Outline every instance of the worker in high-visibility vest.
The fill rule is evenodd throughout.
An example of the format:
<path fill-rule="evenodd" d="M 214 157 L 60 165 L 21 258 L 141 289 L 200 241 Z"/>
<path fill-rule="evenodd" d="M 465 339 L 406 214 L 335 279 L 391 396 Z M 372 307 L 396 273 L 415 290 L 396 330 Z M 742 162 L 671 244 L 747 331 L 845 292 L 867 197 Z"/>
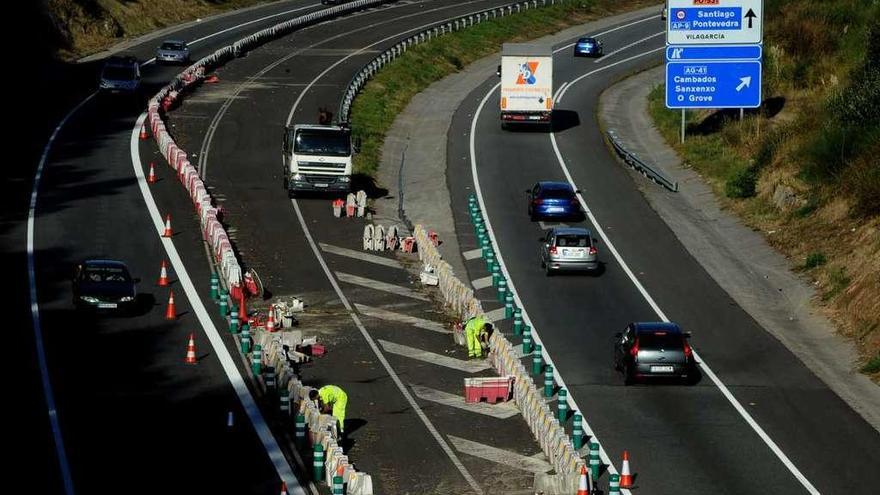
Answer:
<path fill-rule="evenodd" d="M 484 348 L 488 354 L 488 342 L 493 330 L 492 324 L 485 321 L 484 316 L 477 316 L 467 321 L 465 328 L 466 339 L 468 348 L 468 357 L 479 358 L 483 356 Z"/>
<path fill-rule="evenodd" d="M 327 414 L 332 412 L 332 416 L 338 420 L 338 430 L 341 436 L 344 432 L 344 424 L 347 401 L 347 395 L 340 387 L 333 385 L 326 385 L 318 389 L 312 389 L 309 393 L 310 400 L 317 401 L 320 412 Z"/>

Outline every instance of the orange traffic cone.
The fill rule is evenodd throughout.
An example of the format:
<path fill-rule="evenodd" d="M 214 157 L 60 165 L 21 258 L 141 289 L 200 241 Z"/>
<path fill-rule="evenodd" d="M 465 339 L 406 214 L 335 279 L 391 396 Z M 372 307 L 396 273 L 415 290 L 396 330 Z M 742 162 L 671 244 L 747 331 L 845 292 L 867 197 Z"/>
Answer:
<path fill-rule="evenodd" d="M 633 485 L 633 478 L 630 469 L 628 451 L 625 450 L 623 454 L 623 458 L 620 479 L 620 488 L 631 488 Z"/>
<path fill-rule="evenodd" d="M 154 162 L 150 162 L 149 171 L 148 175 L 147 180 L 148 183 L 153 184 L 157 182 L 157 179 L 155 173 L 155 166 Z"/>
<path fill-rule="evenodd" d="M 164 230 L 162 237 L 171 238 L 173 234 L 172 232 L 171 221 L 171 216 L 169 213 L 166 217 L 165 225 Z"/>
<path fill-rule="evenodd" d="M 269 332 L 273 332 L 276 330 L 274 316 L 274 309 L 270 306 L 268 314 L 268 318 L 266 324 L 266 331 Z"/>
<path fill-rule="evenodd" d="M 242 323 L 247 322 L 248 320 L 244 293 L 243 292 L 239 300 L 239 317 Z"/>
<path fill-rule="evenodd" d="M 148 137 L 145 125 L 145 123 L 142 123 L 142 126 L 139 135 L 140 140 L 146 140 Z"/>
<path fill-rule="evenodd" d="M 286 482 L 282 481 L 281 490 L 280 495 L 289 495 L 287 488 Z"/>
<path fill-rule="evenodd" d="M 194 335 L 192 332 L 189 337 L 185 361 L 186 364 L 196 364 L 197 362 L 195 351 Z"/>
<path fill-rule="evenodd" d="M 162 260 L 161 265 L 160 272 L 160 276 L 158 280 L 158 286 L 168 286 L 169 282 L 167 274 L 166 264 L 165 260 Z"/>
<path fill-rule="evenodd" d="M 168 320 L 176 320 L 176 314 L 177 316 L 176 309 L 174 299 L 173 290 L 169 292 L 169 297 L 166 310 L 165 319 Z"/>
<path fill-rule="evenodd" d="M 587 476 L 587 471 L 585 466 L 581 466 L 581 470 L 580 472 L 578 490 L 575 495 L 589 495 L 588 481 Z"/>

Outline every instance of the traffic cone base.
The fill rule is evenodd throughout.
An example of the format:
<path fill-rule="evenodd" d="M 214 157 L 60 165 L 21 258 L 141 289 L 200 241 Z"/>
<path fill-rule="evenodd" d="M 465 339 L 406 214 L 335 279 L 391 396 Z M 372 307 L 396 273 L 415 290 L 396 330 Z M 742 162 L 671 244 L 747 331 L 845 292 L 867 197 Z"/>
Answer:
<path fill-rule="evenodd" d="M 170 238 L 173 234 L 171 224 L 171 216 L 169 213 L 166 217 L 165 225 L 164 230 L 162 237 Z"/>
<path fill-rule="evenodd" d="M 153 184 L 157 182 L 155 171 L 155 167 L 154 162 L 150 162 L 149 173 L 148 172 L 147 182 L 151 184 Z"/>
<path fill-rule="evenodd" d="M 165 317 L 166 320 L 176 320 L 176 309 L 174 299 L 173 291 L 170 291 L 169 296 Z"/>
<path fill-rule="evenodd" d="M 148 137 L 146 129 L 145 123 L 142 123 L 142 126 L 139 135 L 140 140 L 146 140 Z"/>
<path fill-rule="evenodd" d="M 186 356 L 185 360 L 186 364 L 196 364 L 197 362 L 195 351 L 194 334 L 190 333 L 187 349 Z"/>
<path fill-rule="evenodd" d="M 623 457 L 621 472 L 620 477 L 620 488 L 631 488 L 633 485 L 633 478 L 630 469 L 628 451 L 624 450 Z"/>

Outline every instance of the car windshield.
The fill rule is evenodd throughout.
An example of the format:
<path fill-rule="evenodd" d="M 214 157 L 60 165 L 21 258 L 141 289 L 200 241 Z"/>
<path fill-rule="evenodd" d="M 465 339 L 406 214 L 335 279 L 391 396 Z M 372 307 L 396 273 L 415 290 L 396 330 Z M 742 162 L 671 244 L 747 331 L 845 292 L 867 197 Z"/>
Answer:
<path fill-rule="evenodd" d="M 682 345 L 682 335 L 678 333 L 667 332 L 663 331 L 657 331 L 653 332 L 639 333 L 639 344 L 641 348 L 658 349 L 669 349 L 683 346 Z"/>
<path fill-rule="evenodd" d="M 311 130 L 301 130 L 296 134 L 294 150 L 296 153 L 307 154 L 339 156 L 348 156 L 351 154 L 350 135 L 349 131 L 309 129 Z"/>
<path fill-rule="evenodd" d="M 561 235 L 557 236 L 557 246 L 562 247 L 585 247 L 589 246 L 589 240 L 587 236 L 583 235 L 571 234 L 566 235 Z"/>
<path fill-rule="evenodd" d="M 103 71 L 102 77 L 107 80 L 122 81 L 129 81 L 135 79 L 135 72 L 132 68 L 116 66 L 107 66 Z"/>
<path fill-rule="evenodd" d="M 171 50 L 175 51 L 182 50 L 186 47 L 181 43 L 171 42 L 166 42 L 161 45 L 160 49 L 165 50 Z"/>
<path fill-rule="evenodd" d="M 121 283 L 130 282 L 130 277 L 126 270 L 120 267 L 100 266 L 89 266 L 84 269 L 83 279 L 89 282 L 99 283 L 106 282 L 116 282 Z"/>
<path fill-rule="evenodd" d="M 571 190 L 567 189 L 548 188 L 541 191 L 541 197 L 545 198 L 554 199 L 565 199 L 572 198 L 573 194 Z"/>
<path fill-rule="evenodd" d="M 596 42 L 591 38 L 583 38 L 579 40 L 579 43 L 584 44 L 593 44 Z"/>

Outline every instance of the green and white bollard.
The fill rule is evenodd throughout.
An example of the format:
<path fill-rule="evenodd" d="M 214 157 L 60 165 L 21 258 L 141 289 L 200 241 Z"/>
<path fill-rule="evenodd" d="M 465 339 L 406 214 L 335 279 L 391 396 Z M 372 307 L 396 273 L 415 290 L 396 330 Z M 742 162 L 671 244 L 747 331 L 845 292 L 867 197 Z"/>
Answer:
<path fill-rule="evenodd" d="M 609 488 L 608 495 L 621 495 L 620 488 L 620 476 L 617 474 L 611 474 L 609 477 Z"/>
<path fill-rule="evenodd" d="M 239 314 L 237 308 L 233 306 L 231 310 L 231 314 L 230 318 L 229 327 L 230 333 L 235 334 L 239 333 Z"/>
<path fill-rule="evenodd" d="M 253 375 L 260 375 L 262 370 L 262 348 L 260 344 L 256 344 L 253 349 L 251 363 Z"/>
<path fill-rule="evenodd" d="M 286 388 L 279 388 L 279 407 L 280 413 L 284 416 L 289 416 L 291 412 L 290 405 L 289 390 Z"/>
<path fill-rule="evenodd" d="M 496 264 L 492 267 L 491 271 L 492 281 L 492 285 L 497 288 L 502 276 L 501 275 L 500 266 Z"/>
<path fill-rule="evenodd" d="M 313 479 L 318 482 L 323 481 L 324 477 L 324 454 L 323 445 L 319 443 L 315 443 L 313 450 Z"/>
<path fill-rule="evenodd" d="M 599 476 L 599 472 L 601 464 L 599 450 L 599 444 L 595 442 L 589 442 L 589 464 L 592 478 L 594 482 L 598 480 Z"/>
<path fill-rule="evenodd" d="M 488 256 L 488 253 L 492 252 L 492 250 L 491 243 L 487 236 L 482 239 L 481 243 L 482 255 L 484 257 Z"/>
<path fill-rule="evenodd" d="M 219 299 L 219 306 L 220 316 L 224 318 L 229 314 L 229 309 L 228 302 L 225 291 L 221 291 Z"/>
<path fill-rule="evenodd" d="M 567 391 L 564 389 L 560 389 L 558 393 L 557 410 L 557 417 L 560 424 L 564 424 L 567 420 L 568 414 Z"/>
<path fill-rule="evenodd" d="M 210 295 L 211 299 L 216 301 L 219 297 L 219 278 L 216 273 L 212 273 L 210 279 Z"/>
<path fill-rule="evenodd" d="M 523 333 L 522 346 L 522 350 L 523 354 L 530 354 L 532 351 L 532 347 L 531 332 L 528 326 L 526 326 Z"/>
<path fill-rule="evenodd" d="M 583 445 L 583 435 L 584 435 L 582 423 L 583 418 L 581 414 L 575 413 L 573 417 L 572 441 L 575 451 L 581 449 Z"/>
<path fill-rule="evenodd" d="M 485 225 L 483 220 L 478 216 L 474 216 L 473 213 L 471 217 L 474 225 L 474 233 L 479 242 L 479 237 L 482 232 L 485 236 Z"/>
<path fill-rule="evenodd" d="M 537 344 L 533 347 L 535 348 L 532 359 L 532 375 L 539 375 L 543 367 L 543 359 L 541 353 L 542 349 L 541 345 Z"/>
<path fill-rule="evenodd" d="M 514 316 L 513 329 L 514 335 L 521 335 L 523 329 L 522 310 L 517 307 L 514 311 Z"/>
<path fill-rule="evenodd" d="M 544 394 L 545 398 L 549 398 L 553 396 L 554 382 L 553 373 L 553 369 L 552 365 L 546 365 L 544 373 Z"/>
<path fill-rule="evenodd" d="M 485 259 L 487 267 L 487 269 L 491 274 L 491 272 L 493 268 L 497 263 L 496 257 L 494 253 L 495 252 L 490 252 L 486 258 Z"/>
<path fill-rule="evenodd" d="M 503 277 L 499 281 L 497 291 L 497 296 L 498 302 L 503 303 L 505 299 L 508 292 L 507 286 L 507 282 Z"/>
<path fill-rule="evenodd" d="M 512 293 L 508 292 L 505 297 L 505 302 L 504 300 L 505 308 L 505 318 L 512 318 L 514 311 L 514 299 Z"/>
<path fill-rule="evenodd" d="M 305 416 L 299 413 L 295 418 L 295 438 L 296 444 L 300 447 L 305 446 L 306 434 L 306 429 Z"/>
<path fill-rule="evenodd" d="M 276 375 L 274 367 L 268 366 L 264 370 L 264 382 L 268 390 L 274 390 L 276 386 Z"/>
<path fill-rule="evenodd" d="M 245 325 L 241 334 L 240 339 L 241 351 L 244 355 L 250 353 L 252 345 L 252 341 L 249 330 L 249 326 Z"/>
<path fill-rule="evenodd" d="M 344 495 L 344 481 L 342 476 L 333 476 L 332 481 L 332 495 Z"/>

